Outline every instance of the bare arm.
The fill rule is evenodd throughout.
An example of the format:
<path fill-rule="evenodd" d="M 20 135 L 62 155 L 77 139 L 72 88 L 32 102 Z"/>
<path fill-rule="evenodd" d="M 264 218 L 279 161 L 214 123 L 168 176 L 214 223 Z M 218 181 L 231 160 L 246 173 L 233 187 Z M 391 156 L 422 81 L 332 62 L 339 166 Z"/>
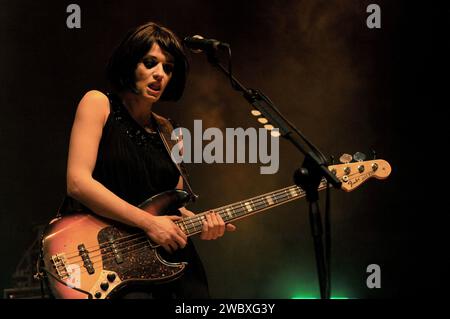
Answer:
<path fill-rule="evenodd" d="M 128 203 L 113 193 L 91 176 L 94 169 L 103 128 L 109 113 L 109 100 L 104 94 L 98 91 L 90 91 L 83 97 L 78 106 L 71 134 L 67 170 L 67 193 L 99 215 L 133 226 L 141 228 L 156 242 L 169 251 L 185 246 L 187 237 L 173 222 L 177 217 L 165 216 L 154 216 Z"/>

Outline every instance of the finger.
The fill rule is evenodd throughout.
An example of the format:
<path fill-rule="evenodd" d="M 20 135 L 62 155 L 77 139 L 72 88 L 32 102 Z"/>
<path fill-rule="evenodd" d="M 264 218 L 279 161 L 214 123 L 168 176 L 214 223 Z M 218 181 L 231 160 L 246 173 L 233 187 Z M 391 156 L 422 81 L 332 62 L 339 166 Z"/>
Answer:
<path fill-rule="evenodd" d="M 214 212 L 213 211 L 214 220 L 213 218 L 214 223 L 215 235 L 215 239 L 219 238 L 219 237 L 223 236 L 224 232 L 224 223 L 221 217 L 218 213 Z"/>
<path fill-rule="evenodd" d="M 169 241 L 169 245 L 172 251 L 172 252 L 176 251 L 179 247 L 177 243 L 175 241 L 171 241 L 170 243 Z"/>
<path fill-rule="evenodd" d="M 185 247 L 187 243 L 187 239 L 185 239 L 182 237 L 176 234 L 175 234 L 173 239 L 173 243 L 174 242 L 176 246 L 177 244 L 177 249 L 179 248 L 183 248 Z"/>
<path fill-rule="evenodd" d="M 219 237 L 223 236 L 225 231 L 225 224 L 221 216 L 219 215 L 221 214 L 216 213 L 218 222 L 219 223 L 218 227 L 219 225 L 218 234 L 219 232 Z"/>
<path fill-rule="evenodd" d="M 209 231 L 211 235 L 211 239 L 216 239 L 218 234 L 217 233 L 218 227 L 218 223 L 217 218 L 215 214 L 216 213 L 210 212 L 208 214 L 210 218 L 211 222 L 210 229 L 207 231 Z"/>
<path fill-rule="evenodd" d="M 214 218 L 213 214 L 209 213 L 207 215 L 208 227 L 208 231 L 209 235 L 208 238 L 211 239 L 215 239 L 214 219 Z"/>
<path fill-rule="evenodd" d="M 226 224 L 226 230 L 232 232 L 236 230 L 236 226 L 235 226 L 232 224 Z"/>
<path fill-rule="evenodd" d="M 187 236 L 184 232 L 178 225 L 174 223 L 173 225 L 174 229 L 174 231 L 186 241 L 187 240 Z M 181 220 L 182 218 L 178 216 L 167 216 L 174 222 L 178 220 Z"/>
<path fill-rule="evenodd" d="M 167 252 L 172 253 L 172 251 L 171 247 L 167 244 L 161 244 L 161 245 Z"/>
<path fill-rule="evenodd" d="M 203 220 L 202 227 L 201 239 L 204 240 L 209 240 L 208 235 L 208 224 L 206 220 L 207 219 Z"/>
<path fill-rule="evenodd" d="M 178 236 L 179 236 L 185 241 L 187 241 L 187 235 L 181 228 L 177 226 L 176 228 L 176 232 Z"/>
<path fill-rule="evenodd" d="M 184 211 L 180 211 L 182 215 L 183 215 L 187 217 L 192 217 L 196 215 L 192 212 L 186 209 L 182 210 Z"/>
<path fill-rule="evenodd" d="M 216 238 L 221 237 L 223 236 L 225 229 L 225 224 L 221 217 L 219 213 L 214 212 L 214 215 L 217 223 L 215 224 L 216 234 L 217 235 Z"/>
<path fill-rule="evenodd" d="M 182 219 L 182 218 L 181 216 L 171 215 L 166 216 L 171 220 L 173 221 L 177 221 Z"/>

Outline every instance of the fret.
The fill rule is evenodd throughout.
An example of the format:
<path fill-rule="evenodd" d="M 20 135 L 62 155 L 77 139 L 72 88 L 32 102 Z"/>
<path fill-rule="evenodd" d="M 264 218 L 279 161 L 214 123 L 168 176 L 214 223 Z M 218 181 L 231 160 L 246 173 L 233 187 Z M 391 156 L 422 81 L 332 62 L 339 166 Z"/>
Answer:
<path fill-rule="evenodd" d="M 273 194 L 272 197 L 273 200 L 275 204 L 278 204 L 279 200 L 278 197 L 280 193 L 275 193 L 277 194 Z"/>
<path fill-rule="evenodd" d="M 177 223 L 178 225 L 184 233 L 188 234 L 192 231 L 188 228 L 190 227 L 186 225 L 186 221 L 185 220 L 181 220 L 181 221 Z M 189 220 L 188 221 L 189 223 Z"/>
<path fill-rule="evenodd" d="M 250 198 L 249 202 L 252 209 L 252 211 L 257 210 L 257 208 L 252 198 L 251 200 Z"/>
<path fill-rule="evenodd" d="M 229 214 L 233 217 L 231 218 L 235 218 L 237 217 L 237 213 L 234 207 L 234 205 L 231 206 L 230 206 L 227 208 L 228 214 Z"/>
<path fill-rule="evenodd" d="M 267 195 L 265 198 L 266 202 L 267 200 L 268 206 L 270 206 L 274 204 L 274 203 L 273 199 L 271 195 Z"/>
<path fill-rule="evenodd" d="M 299 187 L 295 185 L 273 192 L 261 195 L 242 201 L 215 209 L 215 210 L 222 218 L 226 222 L 228 222 L 251 213 L 252 214 L 263 210 L 271 206 L 278 205 L 305 195 L 305 192 Z M 203 226 L 202 220 L 205 219 L 204 214 L 195 221 L 190 228 L 194 227 L 196 232 L 201 230 Z M 326 180 L 322 180 L 318 190 L 323 189 L 326 185 Z M 188 226 L 184 225 L 185 229 L 182 230 L 188 229 Z M 199 228 L 197 230 L 197 223 Z"/>
<path fill-rule="evenodd" d="M 232 212 L 234 217 L 238 217 L 240 214 L 240 210 L 239 212 L 240 207 L 242 207 L 240 202 L 236 204 L 231 207 Z"/>
<path fill-rule="evenodd" d="M 198 218 L 198 217 L 194 219 L 192 223 L 192 232 L 196 232 L 201 231 L 202 227 L 201 218 Z"/>
<path fill-rule="evenodd" d="M 239 216 L 239 214 L 238 205 L 233 205 L 231 208 L 233 216 L 235 217 Z"/>
<path fill-rule="evenodd" d="M 201 230 L 203 226 L 203 222 L 206 221 L 206 215 L 201 215 L 199 221 L 199 226 L 200 230 Z"/>
<path fill-rule="evenodd" d="M 245 202 L 243 205 L 244 208 L 245 206 L 245 210 L 248 212 L 246 213 L 249 213 L 253 211 L 253 209 L 251 205 L 250 202 Z"/>
<path fill-rule="evenodd" d="M 224 221 L 228 220 L 225 218 L 224 211 L 221 209 L 217 209 L 215 210 L 218 215 L 219 213 L 219 215 Z"/>
<path fill-rule="evenodd" d="M 215 209 L 215 210 L 222 218 L 226 222 L 228 222 L 251 213 L 255 213 L 275 205 L 282 204 L 293 199 L 304 196 L 305 194 L 304 190 L 294 184 L 293 186 L 266 194 L 261 195 L 242 201 Z M 202 231 L 203 226 L 203 222 L 206 218 L 205 214 L 200 214 L 177 222 L 182 231 L 189 235 Z M 319 185 L 319 189 L 323 189 L 327 184 L 326 180 L 322 180 L 321 184 Z"/>
<path fill-rule="evenodd" d="M 246 205 L 246 204 L 245 202 L 241 202 L 242 212 L 243 215 L 246 215 L 248 212 Z"/>
<path fill-rule="evenodd" d="M 232 219 L 233 218 L 233 214 L 230 208 L 228 208 L 225 210 L 229 219 Z"/>
<path fill-rule="evenodd" d="M 255 210 L 259 210 L 268 207 L 267 201 L 266 201 L 264 197 L 259 196 L 254 200 L 252 201 L 254 206 Z"/>
<path fill-rule="evenodd" d="M 239 202 L 240 208 L 239 214 L 242 215 L 246 214 L 246 209 L 243 202 Z"/>
<path fill-rule="evenodd" d="M 231 219 L 231 218 L 227 211 L 223 209 L 218 209 L 217 211 L 222 218 L 225 222 Z"/>
<path fill-rule="evenodd" d="M 194 228 L 195 232 L 200 231 L 201 231 L 201 230 L 203 226 L 203 221 L 205 218 L 205 216 L 203 215 L 199 215 L 201 216 L 197 216 L 194 223 Z M 198 225 L 198 230 L 197 228 Z"/>
<path fill-rule="evenodd" d="M 186 228 L 187 230 L 186 225 L 184 220 L 181 220 L 181 224 L 180 222 L 179 225 L 181 229 L 184 233 L 187 233 Z"/>
<path fill-rule="evenodd" d="M 290 188 L 289 191 L 292 198 L 296 197 L 297 195 L 295 188 Z"/>

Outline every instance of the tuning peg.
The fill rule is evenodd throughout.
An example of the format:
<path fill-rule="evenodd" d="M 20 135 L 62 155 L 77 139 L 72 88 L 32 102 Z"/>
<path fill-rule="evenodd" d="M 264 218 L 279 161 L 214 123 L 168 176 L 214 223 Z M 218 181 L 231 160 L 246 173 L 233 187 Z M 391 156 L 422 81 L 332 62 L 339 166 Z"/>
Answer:
<path fill-rule="evenodd" d="M 342 164 L 346 164 L 351 162 L 353 158 L 352 155 L 344 153 L 340 156 L 339 160 Z"/>
<path fill-rule="evenodd" d="M 353 156 L 353 158 L 356 162 L 360 162 L 365 161 L 366 157 L 366 155 L 365 154 L 360 152 L 356 152 Z"/>
<path fill-rule="evenodd" d="M 376 154 L 377 155 L 375 150 L 372 149 L 371 151 L 372 151 L 373 160 L 377 159 L 376 158 Z"/>

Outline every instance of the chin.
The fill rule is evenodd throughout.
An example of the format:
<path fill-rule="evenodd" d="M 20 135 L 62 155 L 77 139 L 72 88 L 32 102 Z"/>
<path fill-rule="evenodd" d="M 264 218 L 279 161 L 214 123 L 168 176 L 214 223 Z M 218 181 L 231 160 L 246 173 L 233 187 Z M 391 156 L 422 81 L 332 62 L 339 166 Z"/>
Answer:
<path fill-rule="evenodd" d="M 160 97 L 160 96 L 155 97 L 155 96 L 150 95 L 146 98 L 152 101 L 154 103 L 158 101 L 159 101 Z"/>
<path fill-rule="evenodd" d="M 145 92 L 138 95 L 142 96 L 141 97 L 149 101 L 153 102 L 153 103 L 158 101 L 160 99 L 160 95 L 156 96 L 149 94 Z"/>

